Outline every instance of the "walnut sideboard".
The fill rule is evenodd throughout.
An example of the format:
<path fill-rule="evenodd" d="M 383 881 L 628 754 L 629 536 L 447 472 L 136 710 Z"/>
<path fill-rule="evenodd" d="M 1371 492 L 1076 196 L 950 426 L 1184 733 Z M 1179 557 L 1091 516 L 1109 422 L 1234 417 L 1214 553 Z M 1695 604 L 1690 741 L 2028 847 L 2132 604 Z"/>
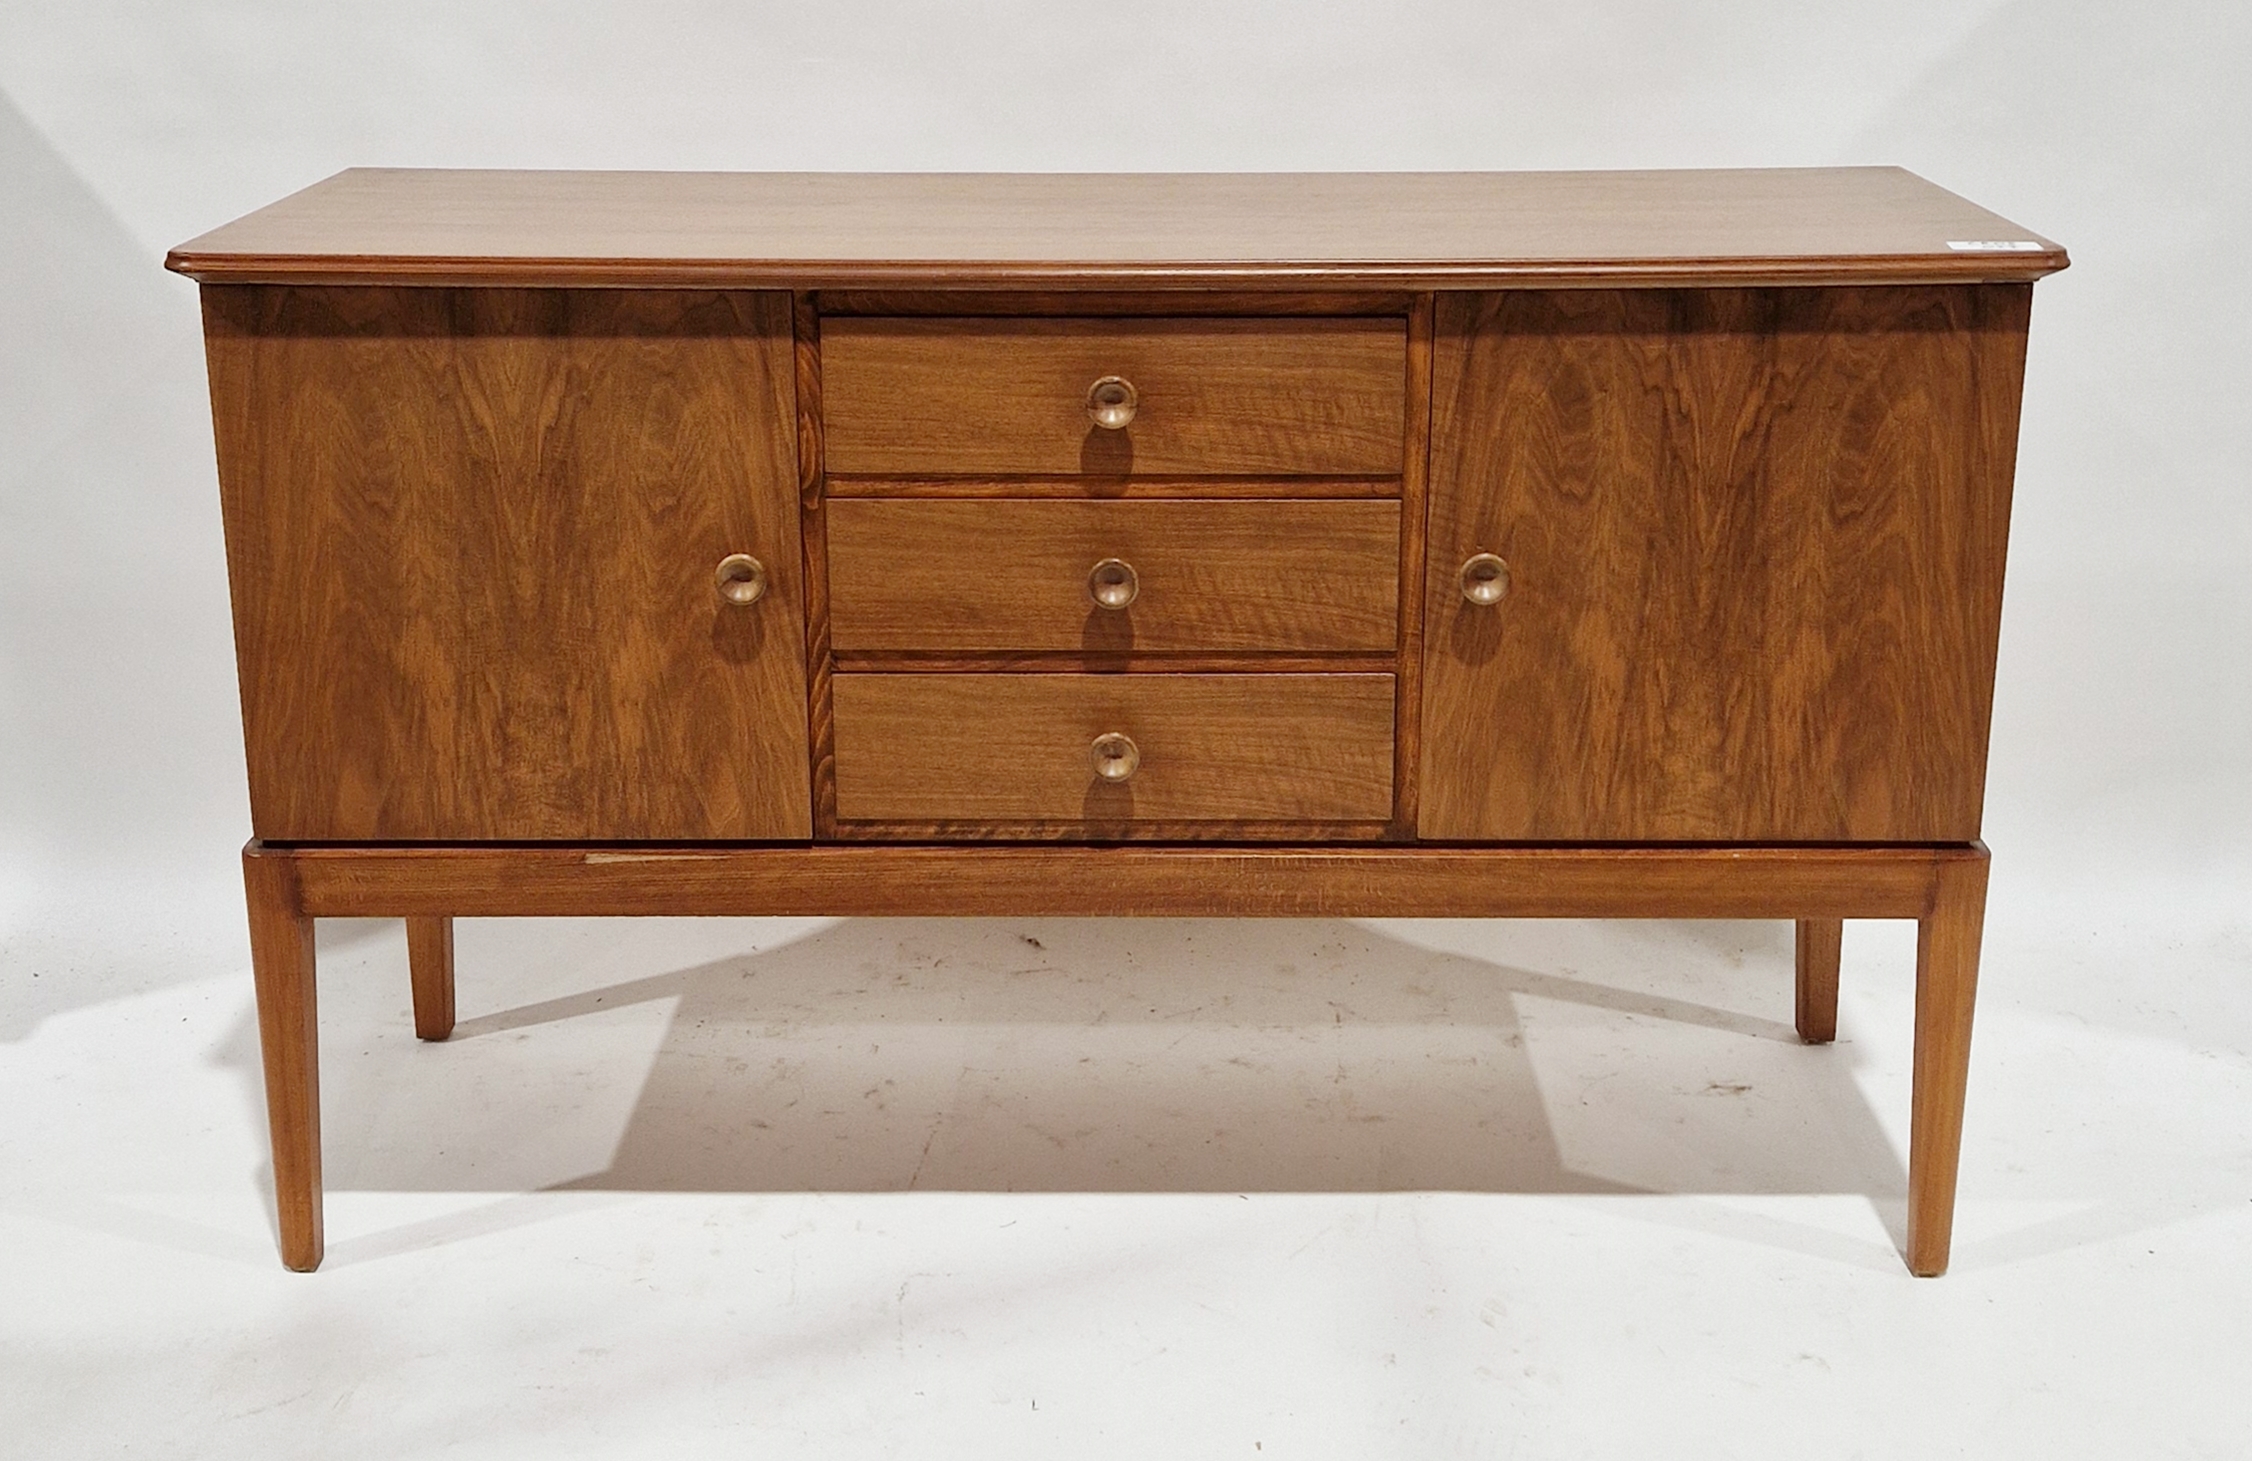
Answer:
<path fill-rule="evenodd" d="M 1979 828 L 2031 282 L 2067 263 L 2059 247 L 1896 168 L 1563 174 L 952 176 L 349 171 L 174 250 L 168 266 L 201 282 L 253 818 L 245 870 L 283 1262 L 311 1270 L 323 1255 L 312 919 L 404 916 L 418 1035 L 443 1040 L 453 1025 L 452 918 L 520 915 L 753 914 L 1731 917 L 1796 920 L 1798 1032 L 1833 1037 L 1841 919 L 1918 919 L 1907 1266 L 1934 1275 L 1947 1264 L 1987 866 Z"/>

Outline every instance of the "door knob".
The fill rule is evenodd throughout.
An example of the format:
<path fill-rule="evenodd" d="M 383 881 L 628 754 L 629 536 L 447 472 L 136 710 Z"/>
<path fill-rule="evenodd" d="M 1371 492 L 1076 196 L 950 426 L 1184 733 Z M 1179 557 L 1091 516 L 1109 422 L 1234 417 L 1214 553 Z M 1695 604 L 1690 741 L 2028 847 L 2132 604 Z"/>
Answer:
<path fill-rule="evenodd" d="M 1102 780 L 1113 783 L 1123 783 L 1134 775 L 1139 765 L 1139 748 L 1128 735 L 1114 732 L 1098 736 L 1091 745 L 1091 759 L 1095 774 Z"/>
<path fill-rule="evenodd" d="M 1107 558 L 1097 563 L 1089 572 L 1087 586 L 1090 598 L 1102 609 L 1123 610 L 1132 604 L 1138 596 L 1138 578 L 1132 566 L 1118 558 Z"/>
<path fill-rule="evenodd" d="M 1489 607 L 1498 603 L 1508 594 L 1511 582 L 1510 570 L 1505 560 L 1489 551 L 1472 555 L 1463 565 L 1458 576 L 1458 584 L 1462 597 L 1473 606 Z"/>
<path fill-rule="evenodd" d="M 1138 400 L 1136 389 L 1129 380 L 1117 376 L 1105 376 L 1095 381 L 1089 389 L 1086 404 L 1088 415 L 1095 425 L 1106 430 L 1123 430 L 1135 417 Z"/>
<path fill-rule="evenodd" d="M 716 592 L 724 602 L 738 606 L 749 606 L 764 596 L 768 586 L 768 575 L 760 560 L 748 554 L 736 553 L 725 556 L 716 567 L 714 578 Z"/>

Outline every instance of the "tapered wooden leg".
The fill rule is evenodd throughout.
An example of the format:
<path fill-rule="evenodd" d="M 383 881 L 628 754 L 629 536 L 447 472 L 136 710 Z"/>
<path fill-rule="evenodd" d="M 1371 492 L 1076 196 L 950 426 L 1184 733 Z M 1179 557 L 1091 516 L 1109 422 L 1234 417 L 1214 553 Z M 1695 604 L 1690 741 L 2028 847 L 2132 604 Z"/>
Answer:
<path fill-rule="evenodd" d="M 444 1041 L 450 1036 L 455 1024 L 453 921 L 450 917 L 408 917 L 406 925 L 416 1036 L 427 1041 Z"/>
<path fill-rule="evenodd" d="M 1833 919 L 1803 919 L 1796 922 L 1796 1028 L 1802 1040 L 1808 1043 L 1829 1043 L 1835 1039 L 1840 958 L 1842 939 L 1842 920 Z"/>
<path fill-rule="evenodd" d="M 1982 848 L 1980 858 L 1941 864 L 1930 909 L 1919 923 L 1909 1168 L 1908 1267 L 1919 1276 L 1937 1276 L 1948 1268 L 1988 867 Z"/>
<path fill-rule="evenodd" d="M 313 921 L 302 912 L 294 866 L 287 855 L 252 849 L 244 851 L 244 868 L 254 977 L 282 1258 L 288 1269 L 310 1272 L 320 1264 L 324 1252 Z"/>

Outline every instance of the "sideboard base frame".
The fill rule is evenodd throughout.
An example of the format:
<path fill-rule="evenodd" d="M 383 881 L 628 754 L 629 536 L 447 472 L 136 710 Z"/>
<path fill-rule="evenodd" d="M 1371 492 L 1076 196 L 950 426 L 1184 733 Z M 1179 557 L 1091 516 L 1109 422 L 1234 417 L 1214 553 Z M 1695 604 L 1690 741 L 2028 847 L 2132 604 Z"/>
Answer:
<path fill-rule="evenodd" d="M 1835 1037 L 1839 925 L 1844 918 L 1915 918 L 1918 930 L 1906 1265 L 1928 1277 L 1947 1268 L 1988 864 L 1983 843 L 1886 846 L 1031 846 L 751 845 L 639 846 L 292 846 L 252 841 L 243 854 L 282 1256 L 298 1272 L 317 1268 L 323 1253 L 313 920 L 320 917 L 405 917 L 418 1036 L 444 1040 L 454 1025 L 452 918 L 527 916 L 1010 916 L 1770 918 L 1797 923 L 1796 1020 L 1802 1038 L 1817 1044 Z"/>

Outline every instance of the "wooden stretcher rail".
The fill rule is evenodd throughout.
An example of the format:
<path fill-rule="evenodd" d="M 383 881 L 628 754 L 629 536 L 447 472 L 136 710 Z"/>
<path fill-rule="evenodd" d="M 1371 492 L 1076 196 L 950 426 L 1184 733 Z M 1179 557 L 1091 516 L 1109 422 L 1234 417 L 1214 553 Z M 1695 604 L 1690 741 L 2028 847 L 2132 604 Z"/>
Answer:
<path fill-rule="evenodd" d="M 1986 858 L 1983 844 L 1887 847 L 1767 846 L 1595 847 L 890 846 L 456 847 L 273 847 L 253 842 L 247 855 L 287 863 L 306 916 L 1062 916 L 1915 918 L 1926 915 L 1943 866 Z"/>

